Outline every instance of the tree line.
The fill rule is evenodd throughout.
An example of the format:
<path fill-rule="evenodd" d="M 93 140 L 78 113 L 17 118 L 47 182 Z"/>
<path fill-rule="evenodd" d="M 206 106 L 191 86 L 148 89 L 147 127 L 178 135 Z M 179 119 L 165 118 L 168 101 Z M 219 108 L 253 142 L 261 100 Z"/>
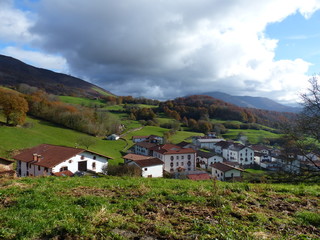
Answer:
<path fill-rule="evenodd" d="M 69 128 L 96 136 L 100 136 L 112 133 L 117 133 L 119 130 L 120 122 L 108 112 L 100 112 L 96 110 L 81 106 L 73 106 L 59 101 L 57 97 L 55 96 L 33 87 L 28 88 L 23 85 L 24 93 L 19 93 L 12 90 L 0 89 L 0 107 L 1 111 L 6 118 L 6 123 L 9 124 L 16 125 L 23 124 L 27 114 L 62 125 Z"/>

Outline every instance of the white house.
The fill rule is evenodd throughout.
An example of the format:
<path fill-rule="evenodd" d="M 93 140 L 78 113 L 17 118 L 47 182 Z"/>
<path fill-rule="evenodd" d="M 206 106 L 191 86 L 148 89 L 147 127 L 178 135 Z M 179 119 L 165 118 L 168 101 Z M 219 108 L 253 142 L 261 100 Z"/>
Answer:
<path fill-rule="evenodd" d="M 170 144 L 165 144 L 163 145 L 159 145 L 152 148 L 149 150 L 153 151 L 153 156 L 157 158 L 158 158 L 164 162 L 164 170 L 171 173 L 175 172 L 190 171 L 194 171 L 196 167 L 195 161 L 196 159 L 196 152 L 194 149 L 190 148 L 182 148 L 176 145 Z"/>
<path fill-rule="evenodd" d="M 197 151 L 197 155 L 196 159 L 197 165 L 198 163 L 201 168 L 206 168 L 206 169 L 212 165 L 213 164 L 217 162 L 223 162 L 223 157 L 217 154 L 211 152 Z"/>
<path fill-rule="evenodd" d="M 109 140 L 113 140 L 116 141 L 120 139 L 120 136 L 116 134 L 112 134 L 110 135 L 105 139 Z"/>
<path fill-rule="evenodd" d="M 63 172 L 67 171 L 73 173 L 85 171 L 91 171 L 96 173 L 103 172 L 103 168 L 107 166 L 108 160 L 112 158 L 91 151 L 78 148 L 59 146 L 46 144 L 42 144 L 35 147 L 23 150 L 17 155 L 13 157 L 17 162 L 17 170 L 18 176 L 25 177 L 23 176 L 27 176 L 60 175 L 55 173 Z"/>
<path fill-rule="evenodd" d="M 193 139 L 193 143 L 197 148 L 210 149 L 214 149 L 215 144 L 223 140 L 224 139 L 210 138 L 205 137 L 201 138 Z"/>
<path fill-rule="evenodd" d="M 254 151 L 249 147 L 245 146 L 241 144 L 234 143 L 227 148 L 225 148 L 222 150 L 222 154 L 224 158 L 228 161 L 234 162 L 238 162 L 239 164 L 244 166 L 246 165 L 250 165 L 254 163 Z"/>
<path fill-rule="evenodd" d="M 128 165 L 134 165 L 140 168 L 142 173 L 142 177 L 148 178 L 152 178 L 163 177 L 163 166 L 164 164 L 160 159 L 156 158 L 143 158 L 141 159 L 137 159 L 127 162 Z"/>
<path fill-rule="evenodd" d="M 218 180 L 223 181 L 233 179 L 237 179 L 237 180 L 241 178 L 243 170 L 239 168 L 234 167 L 223 163 L 217 162 L 219 163 L 214 163 L 212 166 L 212 176 L 216 178 Z"/>
<path fill-rule="evenodd" d="M 148 156 L 152 155 L 152 151 L 150 149 L 154 147 L 155 146 L 157 145 L 155 143 L 145 142 L 139 142 L 134 145 L 134 152 L 135 154 Z"/>
<path fill-rule="evenodd" d="M 163 144 L 163 137 L 158 136 L 154 135 L 150 135 L 146 136 L 134 136 L 133 135 L 132 140 L 134 143 L 143 142 L 148 142 L 158 144 Z"/>

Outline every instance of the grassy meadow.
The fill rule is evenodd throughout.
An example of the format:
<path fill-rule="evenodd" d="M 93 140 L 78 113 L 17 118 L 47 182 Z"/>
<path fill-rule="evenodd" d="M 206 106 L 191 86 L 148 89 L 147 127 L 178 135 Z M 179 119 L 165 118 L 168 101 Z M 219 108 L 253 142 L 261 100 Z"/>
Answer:
<path fill-rule="evenodd" d="M 98 178 L 86 177 L 62 178 L 48 177 L 13 179 L 0 178 L 0 239 L 152 239 L 291 239 L 319 239 L 320 233 L 320 186 L 273 184 L 228 183 L 207 181 L 196 182 L 188 180 L 156 179 L 149 179 L 105 176 Z"/>

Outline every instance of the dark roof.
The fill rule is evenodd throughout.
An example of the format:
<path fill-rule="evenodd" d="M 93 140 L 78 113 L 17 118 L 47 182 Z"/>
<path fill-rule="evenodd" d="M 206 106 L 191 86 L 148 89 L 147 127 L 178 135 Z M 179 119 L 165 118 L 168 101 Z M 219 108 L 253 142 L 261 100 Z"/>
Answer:
<path fill-rule="evenodd" d="M 191 180 L 210 180 L 211 178 L 209 174 L 207 173 L 201 173 L 197 174 L 187 174 L 187 178 Z"/>
<path fill-rule="evenodd" d="M 203 158 L 207 158 L 207 159 L 212 157 L 216 155 L 218 154 L 216 154 L 211 152 L 197 151 L 197 156 L 199 156 Z"/>
<path fill-rule="evenodd" d="M 148 158 L 150 159 L 146 159 L 134 160 L 132 161 L 134 162 L 139 166 L 142 168 L 145 167 L 147 167 L 159 165 L 163 165 L 164 163 L 164 162 L 157 158 Z"/>
<path fill-rule="evenodd" d="M 9 165 L 7 164 L 11 164 L 15 161 L 10 160 L 0 157 L 0 164 L 4 164 Z"/>
<path fill-rule="evenodd" d="M 227 148 L 232 145 L 234 144 L 234 142 L 226 141 L 221 141 L 219 142 L 214 145 L 219 146 L 222 148 Z"/>
<path fill-rule="evenodd" d="M 176 145 L 182 148 L 190 144 L 191 144 L 191 143 L 184 141 L 181 142 L 177 144 Z"/>
<path fill-rule="evenodd" d="M 145 142 L 139 142 L 135 144 L 135 145 L 148 149 L 153 147 L 157 145 L 155 143 Z"/>
<path fill-rule="evenodd" d="M 132 160 L 136 160 L 149 159 L 154 157 L 142 155 L 129 153 L 122 157 L 124 159 Z"/>
<path fill-rule="evenodd" d="M 104 157 L 108 159 L 109 157 L 90 151 L 78 148 L 67 147 L 47 144 L 42 144 L 35 147 L 27 149 L 21 150 L 19 154 L 16 155 L 12 158 L 19 161 L 31 163 L 35 165 L 43 166 L 44 167 L 51 168 L 69 159 L 74 156 L 83 152 L 89 152 L 96 155 Z M 38 155 L 38 161 L 34 161 L 34 154 Z"/>
<path fill-rule="evenodd" d="M 70 177 L 74 175 L 70 170 L 65 170 L 67 171 L 64 171 L 53 173 L 54 176 L 59 176 L 57 177 L 64 176 L 70 176 Z"/>
<path fill-rule="evenodd" d="M 214 168 L 219 170 L 223 172 L 228 172 L 226 171 L 234 170 L 243 171 L 242 169 L 236 168 L 226 164 L 218 162 L 219 163 L 215 163 L 211 166 Z"/>
<path fill-rule="evenodd" d="M 145 138 L 146 139 L 150 136 L 132 136 L 132 139 L 144 139 Z"/>
<path fill-rule="evenodd" d="M 182 148 L 176 145 L 172 144 L 165 144 L 163 145 L 159 145 L 152 148 L 150 149 L 156 152 L 160 153 L 164 155 L 169 154 L 180 154 L 195 153 L 196 151 L 194 149 L 190 148 Z"/>

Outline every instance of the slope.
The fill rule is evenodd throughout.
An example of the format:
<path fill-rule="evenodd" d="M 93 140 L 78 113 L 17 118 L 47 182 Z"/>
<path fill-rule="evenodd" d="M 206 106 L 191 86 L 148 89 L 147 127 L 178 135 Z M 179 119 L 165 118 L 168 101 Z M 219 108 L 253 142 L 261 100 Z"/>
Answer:
<path fill-rule="evenodd" d="M 231 95 L 221 92 L 208 92 L 202 94 L 205 95 L 210 96 L 241 107 L 253 108 L 282 112 L 293 112 L 295 113 L 300 111 L 300 109 L 298 108 L 287 106 L 274 101 L 268 98 L 262 97 L 240 96 L 235 96 Z"/>
<path fill-rule="evenodd" d="M 2 55 L 0 55 L 0 85 L 7 86 L 15 87 L 20 84 L 24 83 L 30 86 L 37 87 L 44 90 L 49 93 L 57 95 L 81 96 L 90 97 L 104 96 L 112 95 L 111 93 L 95 85 L 78 78 L 44 69 L 38 68 L 24 63 L 14 58 Z"/>

